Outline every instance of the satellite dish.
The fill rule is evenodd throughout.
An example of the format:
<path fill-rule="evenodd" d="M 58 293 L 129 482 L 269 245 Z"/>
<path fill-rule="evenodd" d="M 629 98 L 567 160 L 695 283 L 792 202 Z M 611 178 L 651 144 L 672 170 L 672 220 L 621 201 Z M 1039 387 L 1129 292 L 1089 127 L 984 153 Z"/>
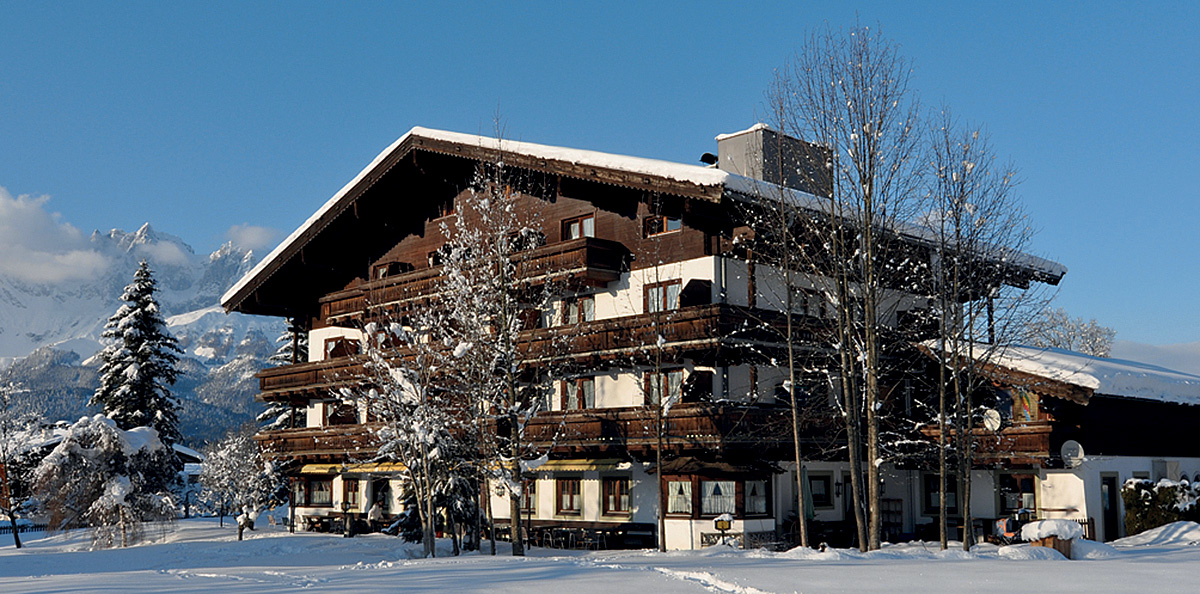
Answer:
<path fill-rule="evenodd" d="M 987 429 L 994 432 L 1000 429 L 1002 420 L 1001 416 L 998 411 L 991 409 L 986 409 L 983 413 L 983 426 Z"/>
<path fill-rule="evenodd" d="M 1060 453 L 1065 466 L 1068 468 L 1074 468 L 1080 465 L 1085 460 L 1085 453 L 1083 447 L 1076 440 L 1068 440 L 1060 447 Z"/>

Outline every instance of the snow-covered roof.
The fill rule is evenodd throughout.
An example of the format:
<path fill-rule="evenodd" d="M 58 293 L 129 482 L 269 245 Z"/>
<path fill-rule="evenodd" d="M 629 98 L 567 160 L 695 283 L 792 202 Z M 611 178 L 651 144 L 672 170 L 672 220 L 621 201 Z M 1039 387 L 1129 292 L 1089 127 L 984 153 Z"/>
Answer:
<path fill-rule="evenodd" d="M 1135 361 L 1096 357 L 1059 349 L 1013 346 L 991 354 L 989 362 L 1014 370 L 1089 389 L 1098 394 L 1185 404 L 1200 405 L 1200 376 Z"/>
<path fill-rule="evenodd" d="M 447 142 L 469 147 L 477 147 L 535 158 L 644 175 L 707 187 L 721 187 L 731 178 L 741 177 L 718 169 L 653 159 L 516 141 L 504 140 L 477 135 L 414 127 L 376 156 L 355 178 L 350 181 L 222 296 L 221 302 L 225 305 L 283 255 L 285 251 L 341 204 L 355 186 L 378 167 L 386 158 L 407 142 L 417 139 Z"/>
<path fill-rule="evenodd" d="M 799 207 L 819 211 L 828 211 L 828 201 L 807 193 L 731 173 L 717 168 L 587 150 L 492 138 L 478 135 L 414 127 L 382 151 L 359 173 L 224 294 L 220 301 L 227 311 L 237 306 L 235 300 L 244 298 L 247 287 L 270 276 L 304 238 L 327 224 L 340 208 L 356 197 L 350 194 L 362 181 L 373 173 L 394 153 L 406 144 L 417 146 L 423 141 L 450 144 L 468 148 L 476 148 L 579 167 L 609 170 L 718 191 L 718 195 L 727 191 L 756 199 L 766 198 L 794 201 Z M 1013 265 L 1029 267 L 1057 279 L 1067 272 L 1061 264 L 1023 253 L 1013 253 Z M 901 232 L 921 240 L 925 234 L 916 225 L 908 225 Z M 766 125 L 757 124 L 743 133 L 755 130 Z"/>

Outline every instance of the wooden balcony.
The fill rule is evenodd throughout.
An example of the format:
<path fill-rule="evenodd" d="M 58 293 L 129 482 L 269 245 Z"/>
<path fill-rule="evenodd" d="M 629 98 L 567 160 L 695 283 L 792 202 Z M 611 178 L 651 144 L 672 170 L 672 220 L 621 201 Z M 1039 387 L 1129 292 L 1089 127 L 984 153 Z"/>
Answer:
<path fill-rule="evenodd" d="M 535 366 L 569 362 L 579 366 L 597 368 L 614 365 L 645 364 L 659 352 L 668 362 L 683 357 L 715 359 L 719 352 L 732 356 L 740 346 L 751 347 L 756 353 L 767 353 L 773 348 L 780 348 L 784 316 L 778 313 L 749 309 L 723 304 L 693 306 L 656 314 L 647 314 L 600 320 L 573 325 L 527 330 L 521 336 L 526 360 Z M 363 382 L 362 361 L 352 356 L 265 369 L 258 374 L 262 400 L 304 405 L 309 397 L 325 398 L 333 388 Z M 813 345 L 820 344 L 814 335 L 827 327 L 828 320 L 807 317 L 799 319 L 795 331 L 799 342 Z M 814 346 L 801 351 L 800 355 L 821 355 Z"/>
<path fill-rule="evenodd" d="M 783 407 L 755 406 L 750 407 L 709 403 L 692 403 L 675 405 L 664 419 L 664 450 L 676 454 L 699 451 L 709 452 L 752 451 L 762 455 L 774 450 L 785 451 L 791 444 L 790 411 Z M 657 444 L 656 424 L 652 410 L 639 408 L 622 408 L 567 412 L 555 411 L 539 413 L 525 427 L 524 438 L 541 449 L 558 454 L 616 454 L 626 452 L 651 453 Z M 372 458 L 379 444 L 375 435 L 378 424 L 360 424 L 278 430 L 259 433 L 255 437 L 265 455 L 274 459 L 291 459 L 305 463 L 340 462 Z"/>
<path fill-rule="evenodd" d="M 1033 464 L 1044 464 L 1050 457 L 1050 439 L 1053 428 L 1049 422 L 1036 422 L 1013 425 L 994 432 L 983 428 L 974 428 L 971 433 L 973 437 L 974 447 L 973 457 L 976 464 L 989 464 L 1004 463 L 1024 465 Z M 936 440 L 939 432 L 937 426 L 927 425 L 920 430 L 925 436 Z"/>
<path fill-rule="evenodd" d="M 667 359 L 704 353 L 706 357 L 713 357 L 718 349 L 750 345 L 762 352 L 781 346 L 785 317 L 778 313 L 723 304 L 710 304 L 682 308 L 670 311 L 599 320 L 576 325 L 530 330 L 522 338 L 530 360 L 561 360 L 572 359 L 594 366 L 605 360 L 618 360 L 624 363 L 646 362 L 658 350 Z M 813 345 L 818 343 L 816 335 L 828 326 L 828 321 L 811 317 L 797 317 L 794 331 L 797 342 Z"/>
<path fill-rule="evenodd" d="M 260 392 L 259 399 L 269 402 L 283 402 L 298 406 L 306 405 L 310 397 L 326 397 L 332 389 L 363 382 L 363 365 L 357 357 L 343 357 L 319 362 L 310 362 L 264 369 L 257 374 L 260 381 Z"/>
<path fill-rule="evenodd" d="M 587 237 L 557 243 L 518 253 L 515 259 L 533 282 L 550 277 L 566 282 L 589 286 L 603 286 L 620 278 L 621 273 L 628 268 L 629 252 L 620 242 L 598 238 Z M 385 311 L 425 299 L 437 292 L 441 283 L 442 267 L 432 267 L 366 282 L 359 286 L 328 295 L 321 299 L 321 321 L 329 326 L 352 320 L 360 321 L 372 313 Z"/>
<path fill-rule="evenodd" d="M 730 448 L 755 450 L 763 454 L 775 449 L 790 447 L 791 439 L 790 410 L 782 407 L 753 406 L 749 407 L 714 403 L 690 403 L 675 405 L 663 420 L 664 450 L 678 454 L 690 451 L 722 452 Z M 622 408 L 566 412 L 556 411 L 540 413 L 525 426 L 525 439 L 544 449 L 560 454 L 615 454 L 627 451 L 651 452 L 657 445 L 656 420 L 652 409 Z"/>
<path fill-rule="evenodd" d="M 355 460 L 369 459 L 375 454 L 378 444 L 374 431 L 378 428 L 378 424 L 358 424 L 354 425 L 335 425 L 323 427 L 313 427 L 260 432 L 254 437 L 266 457 L 273 459 L 292 459 L 303 463 L 340 462 Z"/>

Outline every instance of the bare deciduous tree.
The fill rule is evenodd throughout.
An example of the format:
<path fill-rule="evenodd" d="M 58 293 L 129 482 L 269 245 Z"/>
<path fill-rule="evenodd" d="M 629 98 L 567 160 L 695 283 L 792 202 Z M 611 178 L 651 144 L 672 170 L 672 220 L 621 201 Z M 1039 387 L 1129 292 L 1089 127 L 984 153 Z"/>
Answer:
<path fill-rule="evenodd" d="M 1109 357 L 1117 333 L 1114 329 L 1101 325 L 1094 319 L 1086 321 L 1082 318 L 1072 318 L 1062 307 L 1046 310 L 1026 327 L 1023 339 L 1031 346 L 1046 348 L 1060 348 L 1098 357 Z"/>
<path fill-rule="evenodd" d="M 861 547 L 879 548 L 882 531 L 880 508 L 882 492 L 880 431 L 882 410 L 888 392 L 879 385 L 886 372 L 880 357 L 886 322 L 897 301 L 891 292 L 906 282 L 908 262 L 897 239 L 896 224 L 913 216 L 921 182 L 919 154 L 921 150 L 918 107 L 909 89 L 909 64 L 898 52 L 896 45 L 878 32 L 859 26 L 842 33 L 828 30 L 810 36 L 792 61 L 781 71 L 768 96 L 778 108 L 780 128 L 827 150 L 828 200 L 822 235 L 829 259 L 826 272 L 831 280 L 830 302 L 837 312 L 839 333 L 834 342 L 839 352 L 836 374 L 847 421 L 853 494 Z M 857 451 L 861 410 L 864 452 Z M 859 461 L 865 462 L 865 472 L 860 472 Z M 866 477 L 865 494 L 860 476 Z"/>

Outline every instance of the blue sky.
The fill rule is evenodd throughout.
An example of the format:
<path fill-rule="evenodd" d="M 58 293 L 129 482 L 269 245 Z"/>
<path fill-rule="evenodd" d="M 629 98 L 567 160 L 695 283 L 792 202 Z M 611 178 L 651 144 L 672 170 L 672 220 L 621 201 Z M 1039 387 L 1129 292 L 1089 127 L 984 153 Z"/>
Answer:
<path fill-rule="evenodd" d="M 809 31 L 822 26 L 878 25 L 914 63 L 914 86 L 930 108 L 945 102 L 964 118 L 985 124 L 996 150 L 1020 168 L 1020 192 L 1039 230 L 1034 250 L 1069 266 L 1057 305 L 1116 328 L 1121 339 L 1157 344 L 1200 341 L 1200 191 L 1190 178 L 1200 151 L 1200 11 L 1194 3 L 1016 2 L 893 2 L 465 3 L 443 8 L 442 3 L 169 2 L 73 3 L 0 3 L 0 184 L 9 196 L 49 196 L 39 207 L 86 234 L 93 229 L 135 229 L 146 221 L 206 252 L 234 233 L 246 243 L 261 242 L 261 227 L 283 235 L 295 228 L 383 148 L 414 125 L 490 134 L 495 113 L 503 116 L 509 138 L 689 162 L 715 147 L 715 134 L 743 129 L 761 118 L 765 86 Z"/>

